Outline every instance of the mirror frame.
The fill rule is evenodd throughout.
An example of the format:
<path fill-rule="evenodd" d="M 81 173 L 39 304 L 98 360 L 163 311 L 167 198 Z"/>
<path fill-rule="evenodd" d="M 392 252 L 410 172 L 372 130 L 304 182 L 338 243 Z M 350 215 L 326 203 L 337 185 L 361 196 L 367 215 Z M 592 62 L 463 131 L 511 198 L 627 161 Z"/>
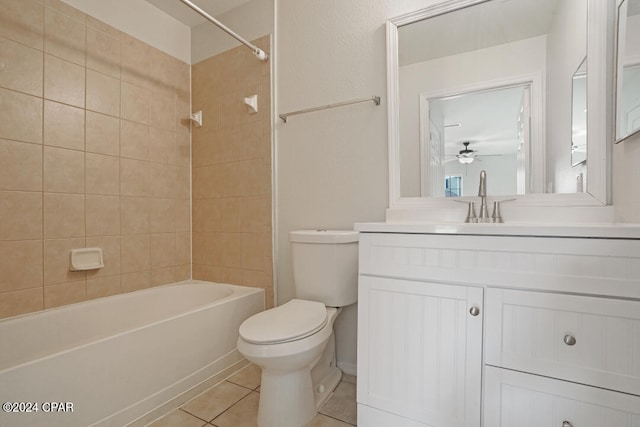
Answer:
<path fill-rule="evenodd" d="M 588 116 L 587 131 L 588 135 L 587 154 L 587 185 L 585 193 L 566 193 L 513 195 L 516 199 L 511 205 L 520 207 L 537 206 L 572 207 L 577 206 L 604 206 L 610 204 L 611 190 L 611 148 L 614 137 L 613 117 L 614 103 L 614 61 L 616 18 L 616 0 L 586 0 L 588 4 L 587 67 L 587 104 Z M 398 27 L 463 8 L 486 2 L 491 0 L 446 0 L 432 6 L 387 20 L 386 26 L 387 46 L 388 143 L 389 147 L 389 210 L 401 209 L 441 208 L 449 205 L 452 199 L 467 199 L 462 198 L 428 197 L 401 197 L 400 181 L 400 149 L 398 31 Z M 511 196 L 500 196 L 505 199 Z"/>
<path fill-rule="evenodd" d="M 615 54 L 614 58 L 616 66 L 615 71 L 615 102 L 614 125 L 614 143 L 617 144 L 625 141 L 631 137 L 640 133 L 640 128 L 634 131 L 625 135 L 618 137 L 618 119 L 621 99 L 624 67 L 624 57 L 620 55 L 620 45 L 621 15 L 621 11 L 625 2 L 626 1 L 628 6 L 628 0 L 620 0 L 616 0 L 616 16 L 615 39 Z M 626 6 L 625 9 L 625 19 L 627 18 L 626 13 Z"/>

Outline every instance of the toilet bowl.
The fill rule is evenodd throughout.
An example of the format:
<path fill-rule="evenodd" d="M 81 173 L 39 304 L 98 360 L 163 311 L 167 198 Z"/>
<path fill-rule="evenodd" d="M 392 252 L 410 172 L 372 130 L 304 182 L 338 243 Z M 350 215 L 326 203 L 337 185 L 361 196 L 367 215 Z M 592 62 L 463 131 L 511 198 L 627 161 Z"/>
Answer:
<path fill-rule="evenodd" d="M 302 230 L 289 233 L 292 246 L 293 267 L 296 298 L 280 306 L 257 314 L 244 321 L 239 330 L 238 351 L 247 359 L 262 368 L 262 374 L 258 418 L 258 427 L 299 427 L 309 422 L 340 381 L 342 372 L 336 367 L 334 323 L 342 308 L 357 302 L 357 249 L 358 233 L 351 230 Z"/>
<path fill-rule="evenodd" d="M 335 360 L 333 324 L 341 309 L 325 306 L 321 303 L 294 299 L 279 307 L 257 314 L 241 326 L 237 346 L 240 353 L 248 360 L 262 368 L 262 376 L 258 417 L 258 426 L 263 427 L 272 427 L 301 426 L 311 420 L 320 406 L 324 403 L 341 379 L 341 371 L 335 366 Z"/>

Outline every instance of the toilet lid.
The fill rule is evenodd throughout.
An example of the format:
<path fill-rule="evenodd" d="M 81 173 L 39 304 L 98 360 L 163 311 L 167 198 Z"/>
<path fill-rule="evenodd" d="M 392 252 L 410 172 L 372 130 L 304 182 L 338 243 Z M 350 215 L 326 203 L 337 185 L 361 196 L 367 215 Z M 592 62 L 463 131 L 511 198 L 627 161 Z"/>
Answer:
<path fill-rule="evenodd" d="M 297 340 L 312 335 L 327 324 L 327 313 L 325 305 L 319 302 L 294 299 L 281 306 L 264 311 L 253 316 L 243 322 L 239 329 L 239 334 L 246 342 L 258 344 L 273 344 Z"/>

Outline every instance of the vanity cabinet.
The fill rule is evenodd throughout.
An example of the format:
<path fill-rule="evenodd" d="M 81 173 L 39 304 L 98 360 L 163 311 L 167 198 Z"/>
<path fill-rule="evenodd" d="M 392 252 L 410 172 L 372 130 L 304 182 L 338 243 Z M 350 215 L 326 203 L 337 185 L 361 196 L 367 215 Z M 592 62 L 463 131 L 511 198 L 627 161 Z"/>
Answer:
<path fill-rule="evenodd" d="M 480 415 L 482 323 L 482 287 L 448 285 L 432 282 L 361 276 L 359 285 L 358 400 L 362 405 L 358 413 L 359 425 L 388 427 L 421 425 L 458 427 L 477 426 Z"/>
<path fill-rule="evenodd" d="M 524 425 L 533 427 L 640 426 L 640 238 L 621 239 L 536 236 L 429 234 L 360 232 L 358 335 L 358 425 L 363 426 L 467 426 L 510 427 Z"/>

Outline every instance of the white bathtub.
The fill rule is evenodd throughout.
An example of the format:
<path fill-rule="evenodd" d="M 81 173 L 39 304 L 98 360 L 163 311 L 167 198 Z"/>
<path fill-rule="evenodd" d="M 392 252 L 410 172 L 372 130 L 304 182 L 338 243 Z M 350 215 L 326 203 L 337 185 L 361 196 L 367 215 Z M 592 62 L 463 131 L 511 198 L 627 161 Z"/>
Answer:
<path fill-rule="evenodd" d="M 242 360 L 236 349 L 239 325 L 247 318 L 264 309 L 264 292 L 260 289 L 195 281 L 188 281 L 24 315 L 0 321 L 0 404 L 7 402 L 21 402 L 25 404 L 6 404 L 0 412 L 0 426 L 123 426 L 156 409 Z M 38 412 L 19 412 L 36 409 L 36 402 Z"/>

